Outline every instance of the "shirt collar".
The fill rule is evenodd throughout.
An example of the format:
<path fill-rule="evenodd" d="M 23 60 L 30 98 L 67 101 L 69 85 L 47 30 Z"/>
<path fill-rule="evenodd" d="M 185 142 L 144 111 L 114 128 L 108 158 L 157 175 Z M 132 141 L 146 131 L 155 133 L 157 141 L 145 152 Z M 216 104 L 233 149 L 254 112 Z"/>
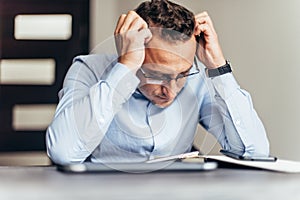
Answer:
<path fill-rule="evenodd" d="M 134 93 L 133 92 L 133 97 L 137 99 L 143 99 L 147 100 L 147 98 L 143 95 L 139 89 L 136 89 Z"/>

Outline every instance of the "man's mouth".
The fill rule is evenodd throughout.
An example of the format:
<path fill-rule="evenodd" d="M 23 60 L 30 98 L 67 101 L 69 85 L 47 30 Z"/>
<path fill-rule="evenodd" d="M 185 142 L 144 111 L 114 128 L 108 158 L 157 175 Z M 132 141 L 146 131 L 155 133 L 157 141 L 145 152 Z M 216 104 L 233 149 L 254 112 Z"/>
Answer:
<path fill-rule="evenodd" d="M 158 96 L 160 95 L 154 97 L 156 98 L 153 99 L 153 103 L 160 107 L 164 107 L 168 105 L 169 105 L 169 104 L 171 100 L 171 98 L 163 96 Z"/>
<path fill-rule="evenodd" d="M 155 95 L 155 98 L 159 100 L 158 101 L 166 102 L 170 100 L 170 98 L 163 95 Z"/>

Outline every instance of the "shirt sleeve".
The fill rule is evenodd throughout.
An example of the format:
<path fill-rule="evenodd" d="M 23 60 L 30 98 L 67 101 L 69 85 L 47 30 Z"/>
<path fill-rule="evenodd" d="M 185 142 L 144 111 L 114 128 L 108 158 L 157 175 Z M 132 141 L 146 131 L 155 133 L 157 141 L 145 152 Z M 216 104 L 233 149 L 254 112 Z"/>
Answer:
<path fill-rule="evenodd" d="M 47 130 L 46 137 L 47 151 L 49 156 L 54 162 L 59 164 L 79 162 L 83 162 L 101 142 L 115 114 L 124 102 L 128 100 L 139 84 L 139 79 L 125 66 L 119 63 L 115 64 L 105 78 L 99 77 L 92 68 L 82 61 L 75 61 L 66 75 L 63 88 L 59 93 L 60 101 L 58 105 L 54 119 Z"/>
<path fill-rule="evenodd" d="M 269 156 L 269 144 L 264 127 L 253 106 L 250 94 L 241 88 L 237 83 L 232 73 L 228 73 L 211 79 L 207 78 L 207 81 L 210 82 L 211 90 L 210 94 L 206 96 L 206 104 L 205 108 L 201 110 L 201 114 L 200 123 L 204 124 L 204 127 L 217 138 L 223 149 L 245 156 Z"/>

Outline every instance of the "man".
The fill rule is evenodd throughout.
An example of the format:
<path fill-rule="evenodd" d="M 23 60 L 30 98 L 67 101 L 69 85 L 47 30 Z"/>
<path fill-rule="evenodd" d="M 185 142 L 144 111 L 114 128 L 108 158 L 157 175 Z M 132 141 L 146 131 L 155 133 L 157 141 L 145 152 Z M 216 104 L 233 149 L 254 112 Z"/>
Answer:
<path fill-rule="evenodd" d="M 118 55 L 90 55 L 77 57 L 66 76 L 63 88 L 59 93 L 60 101 L 53 121 L 47 131 L 46 139 L 48 154 L 53 161 L 58 164 L 83 162 L 88 160 L 94 162 L 142 162 L 155 157 L 173 155 L 190 151 L 198 123 L 215 136 L 223 149 L 242 155 L 253 156 L 267 156 L 269 152 L 268 140 L 263 126 L 253 107 L 250 95 L 239 87 L 232 74 L 230 66 L 223 56 L 211 19 L 206 12 L 195 15 L 184 7 L 166 0 L 153 0 L 141 3 L 136 10 L 120 16 L 115 31 L 115 41 Z"/>

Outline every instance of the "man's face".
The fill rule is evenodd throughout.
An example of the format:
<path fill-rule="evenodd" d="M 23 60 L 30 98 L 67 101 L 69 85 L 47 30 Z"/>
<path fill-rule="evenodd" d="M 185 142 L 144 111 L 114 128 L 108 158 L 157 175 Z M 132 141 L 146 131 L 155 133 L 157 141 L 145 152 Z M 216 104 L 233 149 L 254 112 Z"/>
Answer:
<path fill-rule="evenodd" d="M 139 90 L 143 93 L 143 95 L 147 98 L 154 104 L 159 107 L 164 108 L 170 105 L 174 100 L 177 95 L 183 87 L 187 79 L 183 76 L 188 74 L 192 66 L 196 50 L 196 42 L 194 36 L 189 40 L 185 42 L 171 43 L 164 41 L 158 37 L 153 37 L 150 42 L 146 45 L 145 54 L 145 59 L 143 64 L 140 70 L 138 70 L 137 75 L 141 81 L 139 86 Z"/>

